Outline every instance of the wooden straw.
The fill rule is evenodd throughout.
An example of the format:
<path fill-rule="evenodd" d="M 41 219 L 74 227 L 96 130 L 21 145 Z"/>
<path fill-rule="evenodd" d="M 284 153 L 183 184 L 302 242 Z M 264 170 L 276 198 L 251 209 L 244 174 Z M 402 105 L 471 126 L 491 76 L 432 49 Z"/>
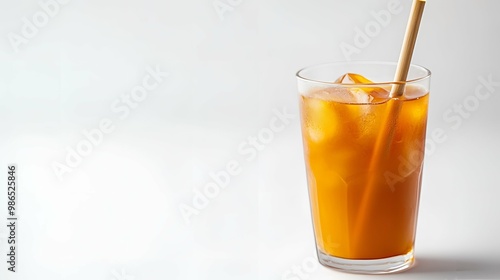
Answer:
<path fill-rule="evenodd" d="M 401 96 L 404 92 L 405 84 L 410 65 L 413 52 L 416 41 L 419 28 L 426 0 L 415 0 L 412 5 L 412 9 L 405 34 L 405 36 L 401 50 L 398 63 L 394 80 L 396 82 L 402 82 L 393 85 L 390 96 L 393 97 L 397 97 Z"/>
<path fill-rule="evenodd" d="M 398 116 L 401 109 L 402 101 L 397 99 L 393 99 L 388 102 L 387 106 L 387 111 L 382 121 L 382 130 L 377 136 L 368 172 L 372 173 L 367 182 L 365 192 L 363 192 L 357 219 L 354 224 L 353 239 L 355 243 L 353 245 L 355 251 L 362 251 L 363 245 L 360 241 L 366 233 L 366 223 L 368 220 L 370 212 L 373 211 L 371 204 L 376 203 L 372 197 L 375 191 L 378 180 L 383 174 L 377 174 L 382 171 L 376 169 L 385 161 L 391 146 L 395 128 Z M 390 97 L 395 98 L 399 97 L 403 95 L 410 64 L 425 4 L 425 0 L 414 0 L 411 11 L 397 67 L 393 85 L 391 90 Z"/>

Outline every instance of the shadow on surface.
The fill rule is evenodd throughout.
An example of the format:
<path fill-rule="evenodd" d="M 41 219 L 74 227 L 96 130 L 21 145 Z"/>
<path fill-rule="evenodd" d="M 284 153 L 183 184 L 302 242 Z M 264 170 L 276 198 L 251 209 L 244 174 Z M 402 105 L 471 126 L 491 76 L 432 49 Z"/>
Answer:
<path fill-rule="evenodd" d="M 419 275 L 428 274 L 435 274 L 433 275 L 441 274 L 451 276 L 457 277 L 449 279 L 500 279 L 500 258 L 489 258 L 451 257 L 445 256 L 441 257 L 433 256 L 418 256 L 414 267 L 408 271 L 404 272 L 406 274 L 415 274 Z"/>

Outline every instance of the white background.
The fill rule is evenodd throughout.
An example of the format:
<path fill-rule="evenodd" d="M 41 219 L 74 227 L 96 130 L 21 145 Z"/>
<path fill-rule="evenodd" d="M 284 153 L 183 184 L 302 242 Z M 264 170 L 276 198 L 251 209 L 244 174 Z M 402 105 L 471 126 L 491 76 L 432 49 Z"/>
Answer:
<path fill-rule="evenodd" d="M 295 73 L 299 68 L 318 63 L 348 59 L 339 46 L 343 43 L 355 46 L 356 26 L 362 30 L 375 22 L 372 12 L 386 11 L 389 0 L 307 1 L 191 0 L 187 1 L 73 0 L 57 5 L 58 9 L 45 24 L 39 0 L 0 1 L 0 117 L 1 217 L 6 217 L 6 168 L 11 162 L 18 165 L 18 273 L 7 272 L 7 227 L 0 227 L 0 279 L 50 280 L 263 279 L 361 279 L 369 277 L 339 273 L 316 264 L 315 257 L 299 128 Z M 433 71 L 428 134 L 440 128 L 446 135 L 446 141 L 435 144 L 426 157 L 416 247 L 417 267 L 405 273 L 385 277 L 392 279 L 500 279 L 499 127 L 500 85 L 493 87 L 489 97 L 479 101 L 474 95 L 480 76 L 500 83 L 499 1 L 492 0 L 428 0 L 413 61 Z M 411 1 L 400 0 L 402 11 L 392 15 L 389 23 L 372 34 L 369 44 L 350 56 L 350 60 L 397 60 Z M 185 218 L 178 207 L 193 204 L 194 193 L 213 181 L 209 174 L 222 171 L 230 161 L 237 161 L 240 172 L 195 215 Z M 82 131 L 97 129 L 102 119 L 110 119 L 114 129 L 59 180 L 53 164 L 65 164 L 69 150 L 86 141 Z M 148 66 L 170 74 L 125 116 L 111 107 L 146 78 Z M 285 110 L 295 117 L 251 158 L 237 149 L 267 128 L 276 113 Z M 39 29 L 25 37 L 21 29 L 38 14 Z M 470 105 L 463 118 L 451 109 L 465 101 Z M 304 275 L 286 274 L 297 265 Z M 218 13 L 214 6 L 223 3 L 229 8 Z M 447 112 L 456 118 L 452 122 L 442 116 Z"/>

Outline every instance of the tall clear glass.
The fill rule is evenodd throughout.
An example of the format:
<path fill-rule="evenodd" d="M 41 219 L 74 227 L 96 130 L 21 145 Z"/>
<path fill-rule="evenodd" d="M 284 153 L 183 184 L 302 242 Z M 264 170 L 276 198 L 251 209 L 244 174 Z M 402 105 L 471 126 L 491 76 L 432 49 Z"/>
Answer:
<path fill-rule="evenodd" d="M 414 262 L 414 247 L 420 190 L 422 175 L 431 71 L 419 66 L 411 65 L 403 95 L 394 98 L 389 94 L 394 84 L 392 80 L 396 69 L 396 63 L 376 62 L 344 62 L 318 65 L 302 69 L 297 73 L 300 102 L 303 145 L 312 217 L 319 262 L 324 265 L 347 272 L 374 274 L 390 273 L 410 268 Z M 362 74 L 344 76 L 343 83 L 336 79 L 347 73 Z"/>

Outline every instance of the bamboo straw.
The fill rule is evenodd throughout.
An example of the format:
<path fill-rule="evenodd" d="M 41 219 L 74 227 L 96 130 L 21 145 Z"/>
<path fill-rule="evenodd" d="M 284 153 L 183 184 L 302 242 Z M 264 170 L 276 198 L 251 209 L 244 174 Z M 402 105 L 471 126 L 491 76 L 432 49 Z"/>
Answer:
<path fill-rule="evenodd" d="M 403 44 L 400 55 L 394 80 L 396 82 L 404 82 L 402 83 L 398 83 L 393 85 L 391 92 L 391 97 L 399 97 L 404 93 L 405 83 L 411 62 L 411 60 L 413 53 L 423 12 L 426 0 L 415 0 L 412 6 L 412 10 L 407 27 Z"/>
<path fill-rule="evenodd" d="M 357 220 L 355 221 L 353 234 L 354 248 L 361 249 L 362 245 L 360 241 L 366 233 L 366 222 L 373 207 L 372 205 L 375 201 L 372 197 L 376 187 L 377 179 L 381 175 L 376 171 L 378 166 L 386 160 L 388 152 L 391 146 L 396 123 L 401 109 L 402 101 L 397 99 L 393 99 L 388 102 L 387 111 L 382 122 L 382 130 L 377 136 L 374 147 L 374 151 L 372 155 L 368 172 L 373 172 L 369 178 L 366 186 L 366 190 L 362 196 Z M 396 98 L 403 95 L 410 64 L 425 4 L 426 0 L 414 0 L 411 11 L 397 67 L 393 85 L 391 89 L 390 98 Z"/>

